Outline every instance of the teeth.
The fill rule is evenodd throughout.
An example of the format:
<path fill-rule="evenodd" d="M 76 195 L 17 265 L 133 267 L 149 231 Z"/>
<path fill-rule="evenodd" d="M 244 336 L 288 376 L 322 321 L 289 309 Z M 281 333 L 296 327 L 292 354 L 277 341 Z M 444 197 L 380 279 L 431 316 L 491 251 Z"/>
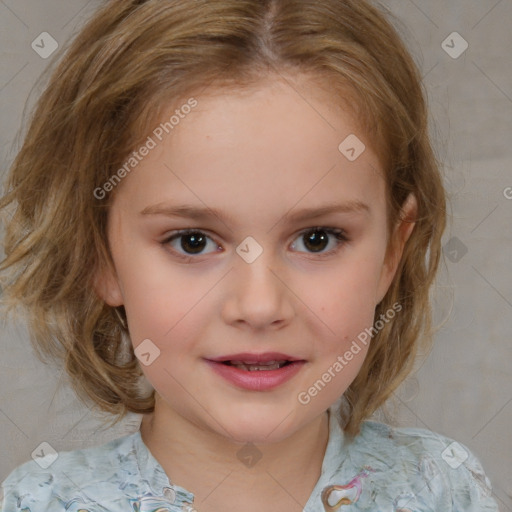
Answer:
<path fill-rule="evenodd" d="M 287 361 L 270 361 L 266 363 L 253 363 L 252 361 L 248 362 L 235 361 L 231 361 L 230 364 L 235 367 L 247 371 L 257 371 L 274 370 L 278 369 L 284 365 Z"/>
<path fill-rule="evenodd" d="M 244 361 L 238 360 L 234 360 L 229 362 L 233 365 L 241 365 L 239 364 L 246 365 L 269 365 L 277 363 L 282 363 L 286 362 L 285 360 L 279 361 L 274 360 L 263 363 L 253 360 L 248 360 Z"/>
<path fill-rule="evenodd" d="M 257 371 L 264 370 L 262 371 L 271 370 L 275 370 L 280 368 L 279 363 L 276 363 L 272 365 L 256 365 L 252 364 L 248 365 L 244 364 L 235 364 L 231 365 L 233 366 L 240 369 L 248 371 Z"/>

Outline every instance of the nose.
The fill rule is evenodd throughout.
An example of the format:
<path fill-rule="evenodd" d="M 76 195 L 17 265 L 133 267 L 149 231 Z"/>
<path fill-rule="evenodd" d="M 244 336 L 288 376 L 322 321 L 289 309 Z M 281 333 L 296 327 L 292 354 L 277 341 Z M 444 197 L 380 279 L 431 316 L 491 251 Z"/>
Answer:
<path fill-rule="evenodd" d="M 229 273 L 230 284 L 223 306 L 223 317 L 225 322 L 231 325 L 245 325 L 258 330 L 269 328 L 281 328 L 289 323 L 295 314 L 292 301 L 293 294 L 290 287 L 288 275 L 283 266 L 278 264 L 269 251 L 264 251 L 253 263 L 248 263 L 237 255 L 233 270 Z"/>

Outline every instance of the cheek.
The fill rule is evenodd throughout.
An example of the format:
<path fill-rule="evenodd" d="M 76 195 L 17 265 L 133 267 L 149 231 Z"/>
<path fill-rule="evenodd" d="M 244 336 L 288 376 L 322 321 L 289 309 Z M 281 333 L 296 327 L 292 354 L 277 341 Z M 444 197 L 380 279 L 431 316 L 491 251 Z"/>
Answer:
<path fill-rule="evenodd" d="M 208 298 L 209 291 L 215 286 L 218 277 L 207 271 L 201 272 L 198 267 L 182 265 L 169 264 L 165 250 L 155 246 L 149 250 L 131 251 L 129 257 L 118 254 L 116 268 L 122 287 L 122 293 L 132 340 L 135 346 L 143 340 L 149 338 L 159 346 L 164 345 L 170 340 L 177 342 L 186 338 L 197 323 L 209 303 Z"/>
<path fill-rule="evenodd" d="M 303 289 L 302 294 L 304 301 L 316 315 L 309 315 L 315 331 L 320 327 L 325 334 L 325 337 L 333 341 L 321 349 L 328 352 L 346 345 L 350 346 L 351 342 L 366 328 L 371 327 L 374 321 L 376 284 L 379 274 L 377 267 L 373 262 L 360 260 L 341 267 L 339 271 L 320 277 L 311 280 L 308 289 Z"/>
<path fill-rule="evenodd" d="M 125 282 L 125 306 L 133 342 L 137 344 L 138 340 L 149 338 L 154 340 L 159 345 L 172 342 L 174 344 L 185 343 L 188 337 L 201 327 L 201 319 L 208 316 L 208 310 L 211 305 L 207 294 L 214 284 L 202 279 L 186 277 L 176 275 L 173 279 L 167 280 L 160 274 L 157 281 L 148 278 L 147 272 L 143 275 L 130 277 Z"/>
<path fill-rule="evenodd" d="M 199 347 L 200 341 L 205 338 L 206 327 L 213 314 L 211 300 L 207 293 L 215 283 L 196 278 L 177 276 L 168 281 L 162 279 L 162 275 L 156 271 L 160 279 L 155 279 L 154 272 L 146 272 L 140 275 L 134 274 L 127 278 L 125 285 L 125 308 L 127 313 L 130 336 L 135 349 L 145 340 L 150 340 L 158 349 L 158 357 L 147 366 L 141 365 L 143 371 L 151 385 L 162 395 L 174 404 L 175 400 L 183 391 L 179 383 L 185 380 L 190 369 L 188 365 L 196 357 L 204 356 Z M 150 344 L 150 351 L 156 349 Z"/>

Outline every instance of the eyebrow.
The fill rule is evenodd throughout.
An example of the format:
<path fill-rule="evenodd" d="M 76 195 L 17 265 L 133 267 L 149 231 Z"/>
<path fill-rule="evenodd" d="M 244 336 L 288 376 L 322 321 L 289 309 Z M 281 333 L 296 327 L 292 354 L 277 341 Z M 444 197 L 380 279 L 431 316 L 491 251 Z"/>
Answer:
<path fill-rule="evenodd" d="M 229 222 L 234 222 L 235 218 L 219 209 L 204 207 L 199 207 L 188 205 L 181 205 L 177 206 L 161 203 L 144 208 L 139 215 L 162 215 L 172 217 L 177 217 L 191 219 L 199 221 L 204 221 L 209 219 L 213 216 Z M 285 214 L 284 216 L 290 222 L 294 222 L 312 219 L 336 213 L 370 214 L 370 208 L 368 204 L 358 200 L 352 200 L 344 203 L 335 203 L 327 204 L 321 207 L 313 207 L 300 209 L 294 213 Z"/>

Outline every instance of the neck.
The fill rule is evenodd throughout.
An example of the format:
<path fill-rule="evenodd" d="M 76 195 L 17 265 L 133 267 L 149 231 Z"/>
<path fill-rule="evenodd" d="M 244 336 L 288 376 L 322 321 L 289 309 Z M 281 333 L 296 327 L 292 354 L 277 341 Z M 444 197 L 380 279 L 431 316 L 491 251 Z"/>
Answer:
<path fill-rule="evenodd" d="M 270 444 L 254 444 L 236 442 L 215 432 L 202 428 L 178 414 L 157 399 L 154 413 L 143 418 L 141 429 L 141 436 L 145 444 L 162 467 L 173 484 L 180 486 L 195 495 L 194 507 L 200 512 L 233 511 L 242 509 L 247 512 L 265 510 L 293 510 L 302 511 L 321 473 L 321 469 L 328 438 L 328 413 L 323 414 L 284 440 Z"/>

